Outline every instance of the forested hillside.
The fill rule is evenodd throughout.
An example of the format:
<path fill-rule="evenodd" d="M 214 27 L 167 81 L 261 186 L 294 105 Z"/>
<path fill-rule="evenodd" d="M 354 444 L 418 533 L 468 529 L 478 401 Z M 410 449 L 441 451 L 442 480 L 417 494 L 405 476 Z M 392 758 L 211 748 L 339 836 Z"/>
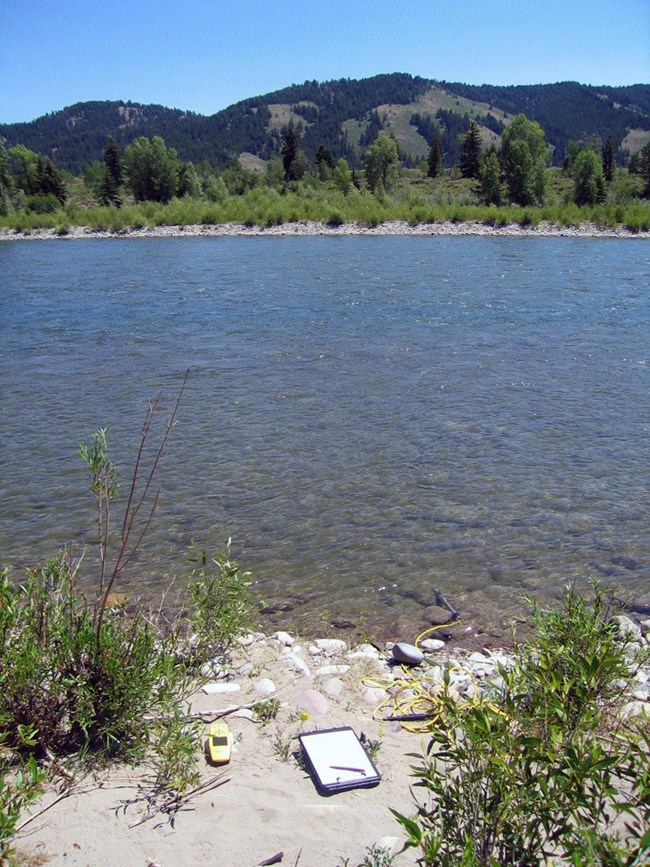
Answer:
<path fill-rule="evenodd" d="M 404 162 L 411 164 L 426 156 L 434 131 L 442 137 L 445 164 L 453 165 L 458 157 L 459 137 L 468 130 L 470 120 L 476 121 L 485 137 L 497 138 L 516 114 L 522 113 L 541 124 L 552 150 L 552 163 L 559 166 L 567 155 L 570 141 L 614 138 L 619 162 L 631 151 L 638 149 L 650 138 L 650 85 L 641 84 L 627 87 L 591 87 L 572 82 L 556 84 L 503 87 L 431 81 L 397 72 L 361 80 L 311 81 L 245 100 L 208 117 L 176 109 L 125 102 L 84 102 L 47 115 L 29 123 L 0 125 L 0 136 L 7 149 L 18 143 L 52 160 L 60 167 L 78 175 L 85 164 L 102 159 L 108 136 L 112 136 L 122 150 L 140 136 L 160 136 L 177 151 L 179 158 L 196 164 L 206 160 L 217 168 L 246 152 L 265 160 L 279 156 L 285 130 L 292 121 L 308 159 L 312 160 L 322 144 L 336 160 L 343 156 L 352 167 L 361 166 L 366 149 L 382 130 L 395 136 Z"/>

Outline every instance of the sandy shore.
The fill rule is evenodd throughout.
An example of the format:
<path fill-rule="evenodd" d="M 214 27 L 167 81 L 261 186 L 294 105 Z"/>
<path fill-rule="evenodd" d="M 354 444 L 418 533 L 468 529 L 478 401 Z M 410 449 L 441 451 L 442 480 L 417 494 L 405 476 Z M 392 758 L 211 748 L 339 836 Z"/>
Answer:
<path fill-rule="evenodd" d="M 6 229 L 0 231 L 0 240 L 44 240 L 59 239 L 66 240 L 126 237 L 131 238 L 265 236 L 334 236 L 357 235 L 380 236 L 465 236 L 622 238 L 650 239 L 650 232 L 635 232 L 622 228 L 607 228 L 585 223 L 578 227 L 564 227 L 542 222 L 535 226 L 523 226 L 519 224 L 492 226 L 478 222 L 449 222 L 411 224 L 405 221 L 388 221 L 372 228 L 355 223 L 335 225 L 312 222 L 287 223 L 266 228 L 237 224 L 166 226 L 127 229 L 117 232 L 93 230 L 87 227 L 73 226 L 64 234 L 60 234 L 54 229 L 40 229 L 24 233 Z"/>
<path fill-rule="evenodd" d="M 379 843 L 400 852 L 405 838 L 389 807 L 411 816 L 416 812 L 411 792 L 410 753 L 420 753 L 427 745 L 426 733 L 406 730 L 400 722 L 375 719 L 408 711 L 391 693 L 423 676 L 439 680 L 447 663 L 452 667 L 452 684 L 463 702 L 499 683 L 498 663 L 508 665 L 511 658 L 504 650 L 469 651 L 447 646 L 432 634 L 430 646 L 423 642 L 424 664 L 411 669 L 394 664 L 391 646 L 378 648 L 367 644 L 352 648 L 338 639 L 298 640 L 282 631 L 269 636 L 257 633 L 242 638 L 227 667 L 211 664 L 209 683 L 192 699 L 190 712 L 204 712 L 206 724 L 218 711 L 239 708 L 226 717 L 237 746 L 230 763 L 222 769 L 211 768 L 201 756 L 202 782 L 216 781 L 216 787 L 190 798 L 185 809 L 170 816 L 150 808 L 146 769 L 121 769 L 105 775 L 80 781 L 76 792 L 56 803 L 56 792 L 46 792 L 34 810 L 55 804 L 28 824 L 15 844 L 28 864 L 128 867 L 167 867 L 209 865 L 224 867 L 253 867 L 283 853 L 280 863 L 290 867 L 357 867 L 370 847 Z M 311 777 L 299 760 L 298 733 L 347 726 L 368 739 L 381 780 L 378 785 L 325 796 L 319 794 Z M 627 713 L 650 713 L 650 669 L 641 671 L 629 686 Z M 276 698 L 280 704 L 276 718 L 262 724 L 250 704 Z M 627 628 L 636 630 L 638 646 L 650 643 L 650 620 L 632 621 L 624 618 Z M 411 849 L 396 856 L 395 867 L 413 867 L 417 854 Z"/>

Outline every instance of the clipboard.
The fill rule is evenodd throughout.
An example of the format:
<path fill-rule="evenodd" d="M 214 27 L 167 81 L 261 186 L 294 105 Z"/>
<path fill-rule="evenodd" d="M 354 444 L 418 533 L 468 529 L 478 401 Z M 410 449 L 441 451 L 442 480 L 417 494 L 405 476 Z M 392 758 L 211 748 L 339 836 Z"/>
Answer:
<path fill-rule="evenodd" d="M 321 794 L 331 794 L 351 789 L 376 786 L 380 781 L 381 777 L 375 766 L 367 754 L 361 742 L 351 727 L 338 728 L 308 732 L 298 736 L 307 764 L 317 788 Z"/>

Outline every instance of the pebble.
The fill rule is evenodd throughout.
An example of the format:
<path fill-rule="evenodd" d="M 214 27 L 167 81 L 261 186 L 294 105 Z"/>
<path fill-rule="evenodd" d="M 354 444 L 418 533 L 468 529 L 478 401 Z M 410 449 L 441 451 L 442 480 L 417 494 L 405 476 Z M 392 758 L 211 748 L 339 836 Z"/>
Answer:
<path fill-rule="evenodd" d="M 218 679 L 227 678 L 229 675 L 229 670 L 224 666 L 220 660 L 213 659 L 203 664 L 200 669 L 201 677 Z"/>

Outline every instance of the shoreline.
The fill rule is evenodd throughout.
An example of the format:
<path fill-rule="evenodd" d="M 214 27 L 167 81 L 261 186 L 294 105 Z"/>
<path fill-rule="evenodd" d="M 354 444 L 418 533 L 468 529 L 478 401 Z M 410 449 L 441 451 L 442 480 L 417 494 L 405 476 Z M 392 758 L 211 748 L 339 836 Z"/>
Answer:
<path fill-rule="evenodd" d="M 184 225 L 129 228 L 116 231 L 108 230 L 96 230 L 86 226 L 74 226 L 65 232 L 55 229 L 38 229 L 22 232 L 11 229 L 0 229 L 0 241 L 13 240 L 65 240 L 115 238 L 241 237 L 332 236 L 430 236 L 517 237 L 522 238 L 541 237 L 650 239 L 650 231 L 632 231 L 621 226 L 615 228 L 586 224 L 578 226 L 560 226 L 543 221 L 535 225 L 524 226 L 516 222 L 500 226 L 477 222 L 460 222 L 420 223 L 413 225 L 406 221 L 388 221 L 372 227 L 353 222 L 337 225 L 308 221 L 264 227 L 239 223 L 230 223 L 206 225 Z"/>

